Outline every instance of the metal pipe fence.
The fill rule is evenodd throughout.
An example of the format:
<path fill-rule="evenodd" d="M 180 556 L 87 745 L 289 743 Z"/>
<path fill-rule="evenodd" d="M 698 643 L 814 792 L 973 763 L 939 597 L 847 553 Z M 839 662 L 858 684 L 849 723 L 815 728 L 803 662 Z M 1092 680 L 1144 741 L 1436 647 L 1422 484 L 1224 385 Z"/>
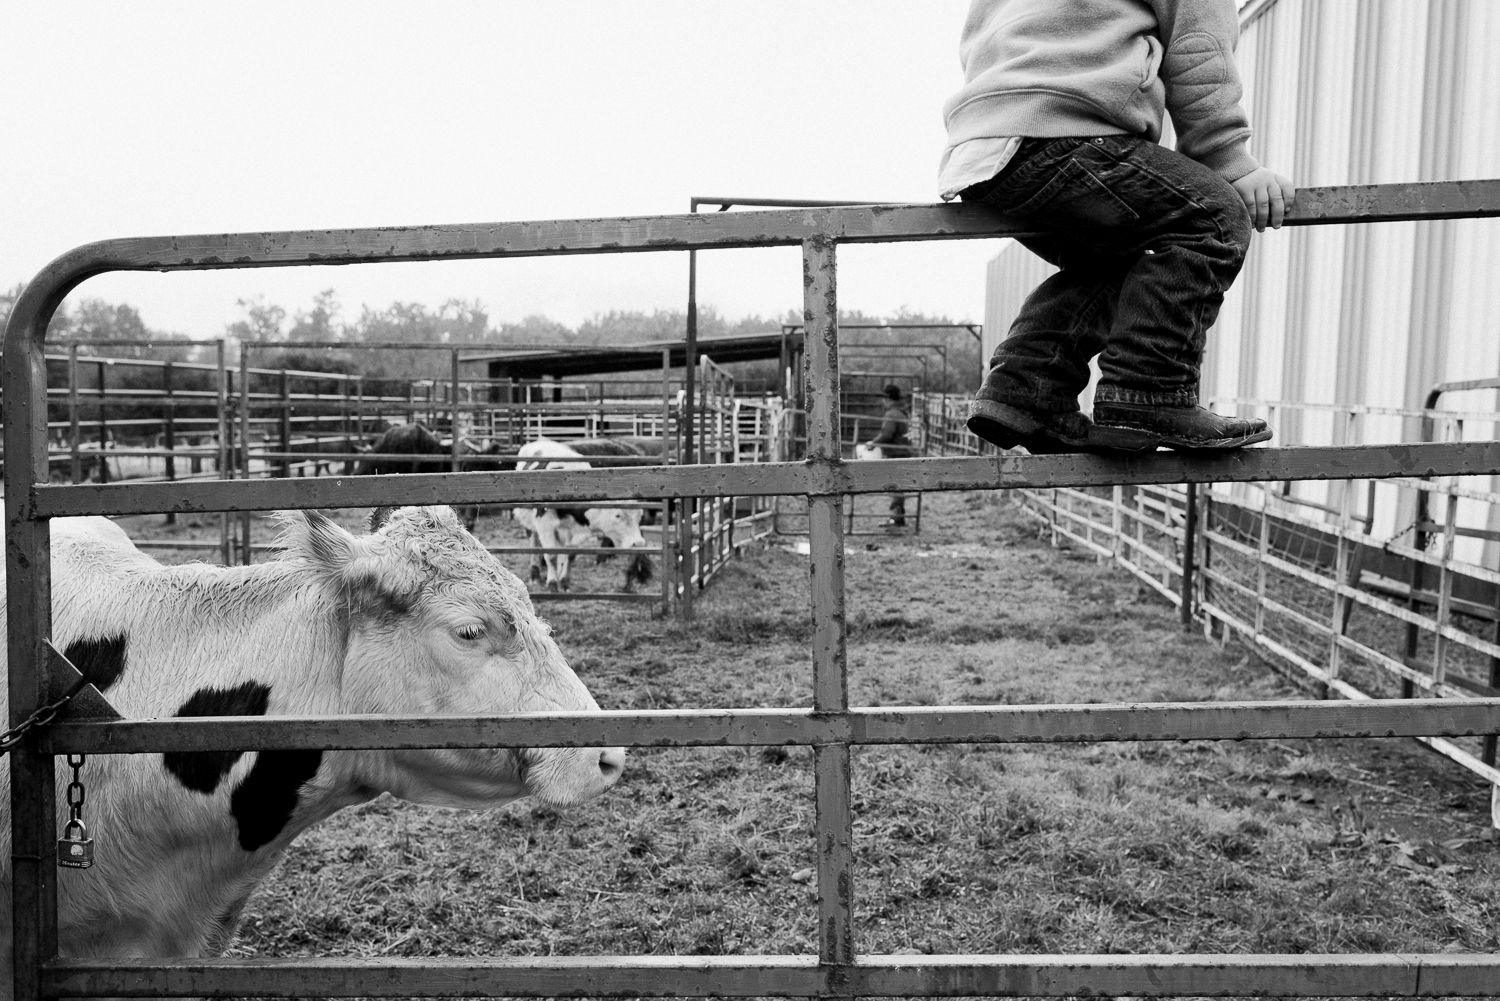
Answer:
<path fill-rule="evenodd" d="M 1457 699 L 1500 697 L 1500 578 L 1490 523 L 1500 511 L 1500 495 L 1477 477 L 1330 480 L 1315 484 L 1324 500 L 1298 495 L 1289 481 L 1227 486 L 1198 484 L 1017 491 L 1021 506 L 1045 525 L 1055 545 L 1065 539 L 1119 565 L 1183 610 L 1184 622 L 1199 621 L 1207 636 L 1237 636 L 1263 655 L 1314 685 L 1320 695 L 1357 699 L 1422 696 Z M 1492 436 L 1500 414 L 1250 400 L 1215 401 L 1267 416 L 1297 412 L 1327 415 L 1325 430 L 1355 436 L 1359 419 L 1372 415 L 1457 443 L 1478 423 Z M 1500 770 L 1496 769 L 1496 738 L 1492 735 L 1465 740 L 1417 738 L 1492 785 L 1492 824 L 1500 828 Z M 1495 388 L 1491 381 L 1463 388 Z"/>
<path fill-rule="evenodd" d="M 844 497 L 852 493 L 945 490 L 1500 474 L 1500 442 L 1257 449 L 1221 457 L 951 456 L 846 464 L 840 454 L 836 258 L 839 243 L 1024 235 L 1022 228 L 975 205 L 825 208 L 733 214 L 122 240 L 76 248 L 44 269 L 17 300 L 7 331 L 4 378 L 10 711 L 13 724 L 47 702 L 51 684 L 49 518 L 81 514 L 504 501 L 800 494 L 809 498 L 813 705 L 806 709 L 598 713 L 561 716 L 212 718 L 60 723 L 31 733 L 11 752 L 15 1001 L 52 996 L 546 996 L 1265 995 L 1500 995 L 1500 957 L 1476 954 L 1337 956 L 857 956 L 850 750 L 856 744 L 1424 735 L 1454 740 L 1500 730 L 1500 699 L 862 709 L 848 704 L 843 571 Z M 50 485 L 45 436 L 37 432 L 47 398 L 37 372 L 48 320 L 68 288 L 108 270 L 177 270 L 782 245 L 802 247 L 808 372 L 804 461 L 352 478 L 291 478 L 128 485 Z M 534 746 L 808 744 L 815 750 L 817 956 L 613 957 L 376 962 L 293 959 L 97 960 L 57 956 L 54 755 L 68 753 L 160 753 L 167 750 L 506 745 Z M 1289 215 L 1292 224 L 1500 214 L 1500 181 L 1301 190 Z"/>
<path fill-rule="evenodd" d="M 52 464 L 71 466 L 71 482 L 151 482 L 222 478 L 300 477 L 353 474 L 359 462 L 387 461 L 449 471 L 492 445 L 502 457 L 543 436 L 566 443 L 578 439 L 625 437 L 655 455 L 591 457 L 592 465 L 647 465 L 682 462 L 683 378 L 673 378 L 668 357 L 660 379 L 527 380 L 478 378 L 402 379 L 334 369 L 255 366 L 251 359 L 269 351 L 334 351 L 345 368 L 352 353 L 437 351 L 448 354 L 456 373 L 464 359 L 457 348 L 419 343 L 243 342 L 237 372 L 226 368 L 224 341 L 174 341 L 70 342 L 67 354 L 49 354 L 48 396 L 54 416 L 65 406 L 66 419 L 48 421 Z M 642 527 L 664 537 L 638 552 L 661 559 L 668 578 L 679 563 L 677 511 L 693 508 L 682 528 L 689 536 L 691 586 L 701 590 L 733 555 L 767 535 L 764 499 L 718 497 L 650 505 L 661 525 Z M 715 373 L 699 377 L 697 462 L 765 462 L 778 400 L 740 398 L 730 373 L 701 358 Z M 248 563 L 275 545 L 252 541 L 249 514 L 241 514 L 232 533 L 228 514 L 222 514 L 220 542 L 179 539 L 139 539 L 141 548 L 217 551 L 223 563 Z M 449 436 L 444 455 L 392 454 L 372 450 L 389 426 L 417 421 Z M 111 348 L 215 348 L 218 364 L 78 353 Z M 642 600 L 642 595 L 623 592 L 537 593 L 538 600 Z M 173 387 L 173 371 L 215 375 L 210 390 Z M 661 601 L 668 607 L 681 600 L 683 583 L 663 581 Z M 565 552 L 587 556 L 596 550 L 583 546 Z M 98 371 L 91 384 L 80 377 L 81 370 Z M 149 372 L 154 385 L 144 385 L 136 370 Z M 188 416 L 195 405 L 210 416 Z"/>

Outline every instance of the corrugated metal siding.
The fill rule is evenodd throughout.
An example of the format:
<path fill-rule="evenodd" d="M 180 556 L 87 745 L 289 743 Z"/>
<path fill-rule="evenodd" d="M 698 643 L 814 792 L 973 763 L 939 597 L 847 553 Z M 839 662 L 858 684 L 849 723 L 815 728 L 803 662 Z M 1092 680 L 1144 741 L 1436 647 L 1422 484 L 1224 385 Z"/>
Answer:
<path fill-rule="evenodd" d="M 997 346 L 1007 335 L 1027 295 L 1043 281 L 1059 270 L 1011 239 L 1006 241 L 1000 252 L 987 264 L 986 303 L 982 350 L 984 359 L 991 359 Z"/>
<path fill-rule="evenodd" d="M 1416 408 L 1436 381 L 1500 375 L 1500 222 L 1492 220 L 1294 229 L 1257 235 L 1244 271 L 1226 298 L 1204 362 L 1203 396 Z M 1237 60 L 1245 86 L 1244 103 L 1255 131 L 1250 150 L 1265 164 L 1307 186 L 1500 176 L 1500 2 L 1493 0 L 1257 0 L 1244 8 Z M 1417 436 L 1416 421 L 1370 414 L 1351 422 L 1317 411 L 1290 417 L 1277 414 L 1278 441 L 1289 444 L 1393 441 Z M 1051 270 L 1019 246 L 1011 245 L 991 265 L 986 337 L 1002 337 L 1026 293 Z M 1386 489 L 1377 505 L 1376 533 L 1395 533 L 1410 520 L 1411 498 Z M 1444 407 L 1491 411 L 1497 404 L 1495 392 L 1445 399 Z M 1478 502 L 1465 502 L 1460 521 L 1500 528 L 1500 518 Z M 1338 486 L 1303 483 L 1297 496 L 1337 505 Z M 1493 426 L 1474 423 L 1463 428 L 1465 437 L 1490 437 Z"/>

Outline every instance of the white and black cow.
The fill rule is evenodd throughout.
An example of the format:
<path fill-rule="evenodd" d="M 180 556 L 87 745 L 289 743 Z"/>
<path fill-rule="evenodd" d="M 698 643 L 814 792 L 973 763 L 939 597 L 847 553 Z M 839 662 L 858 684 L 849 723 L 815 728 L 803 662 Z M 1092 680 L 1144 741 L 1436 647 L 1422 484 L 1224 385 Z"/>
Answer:
<path fill-rule="evenodd" d="M 319 515 L 289 517 L 280 558 L 251 567 L 163 566 L 137 550 L 119 527 L 102 517 L 52 521 L 54 641 L 127 718 L 219 715 L 448 714 L 599 709 L 535 613 L 524 585 L 464 530 L 448 507 L 396 509 L 377 532 L 358 538 Z M 575 804 L 607 790 L 621 774 L 625 753 L 619 748 L 208 752 L 89 756 L 83 775 L 97 865 L 59 873 L 59 946 L 64 957 L 189 957 L 219 951 L 231 939 L 247 898 L 301 832 L 335 812 L 387 792 L 413 802 L 485 810 L 528 795 L 555 805 Z M 11 990 L 10 815 L 8 770 L 0 769 L 0 997 Z M 57 769 L 60 829 L 66 769 Z"/>
<path fill-rule="evenodd" d="M 601 545 L 622 549 L 640 548 L 646 544 L 640 530 L 642 509 L 595 506 L 580 505 L 516 510 L 516 519 L 529 531 L 532 544 L 543 551 L 532 557 L 530 574 L 533 580 L 541 580 L 545 569 L 545 587 L 551 591 L 568 590 L 570 586 L 570 555 L 544 552 L 549 549 L 584 547 L 597 535 Z M 645 454 L 638 446 L 612 439 L 585 439 L 564 443 L 543 437 L 521 447 L 517 453 L 518 469 L 589 469 L 588 456 L 637 456 Z M 631 556 L 625 571 L 625 590 L 630 590 L 635 582 L 647 583 L 652 577 L 652 567 L 647 555 L 636 553 Z"/>

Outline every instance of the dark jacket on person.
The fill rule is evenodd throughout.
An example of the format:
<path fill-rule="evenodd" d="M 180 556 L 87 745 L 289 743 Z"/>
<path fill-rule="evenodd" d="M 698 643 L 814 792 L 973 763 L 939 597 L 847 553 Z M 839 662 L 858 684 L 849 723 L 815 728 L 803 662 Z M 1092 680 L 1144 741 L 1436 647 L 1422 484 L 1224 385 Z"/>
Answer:
<path fill-rule="evenodd" d="M 909 416 L 899 404 L 892 403 L 885 411 L 880 432 L 870 443 L 880 446 L 885 457 L 890 458 L 913 457 L 915 451 L 908 436 L 909 426 Z"/>

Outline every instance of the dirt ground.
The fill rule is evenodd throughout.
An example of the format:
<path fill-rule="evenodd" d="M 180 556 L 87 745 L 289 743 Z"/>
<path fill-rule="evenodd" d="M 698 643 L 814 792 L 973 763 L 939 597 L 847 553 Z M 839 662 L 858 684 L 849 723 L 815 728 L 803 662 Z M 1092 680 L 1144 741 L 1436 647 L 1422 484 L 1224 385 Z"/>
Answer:
<path fill-rule="evenodd" d="M 1500 947 L 1500 848 L 1486 830 L 1489 787 L 1408 739 L 863 748 L 855 752 L 858 952 L 985 953 L 1492 951 Z M 232 955 L 297 956 L 808 953 L 814 950 L 811 753 L 803 748 L 635 750 L 620 786 L 598 801 L 563 812 L 521 803 L 484 815 L 416 807 L 386 797 L 342 814 L 305 835 L 251 902 Z M 928 494 L 921 535 L 851 537 L 847 557 L 851 699 L 862 706 L 1306 698 L 1247 650 L 1181 632 L 1174 609 L 1125 573 L 1080 552 L 1052 549 L 1002 494 Z M 811 702 L 806 558 L 778 544 L 743 556 L 709 586 L 687 628 L 640 605 L 554 604 L 542 608 L 572 664 L 605 708 L 804 706 Z M 600 586 L 617 587 L 618 562 L 579 570 Z M 135 534 L 201 533 L 190 525 L 165 530 L 156 519 L 136 519 Z M 493 540 L 517 538 L 508 523 L 486 518 L 480 530 Z"/>

